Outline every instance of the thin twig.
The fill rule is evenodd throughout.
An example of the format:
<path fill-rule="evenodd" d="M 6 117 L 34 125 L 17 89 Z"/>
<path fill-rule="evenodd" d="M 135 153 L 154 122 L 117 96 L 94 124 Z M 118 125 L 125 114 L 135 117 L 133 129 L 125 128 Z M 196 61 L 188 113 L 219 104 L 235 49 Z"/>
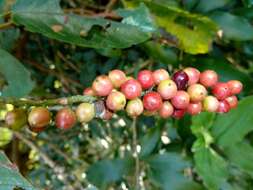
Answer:
<path fill-rule="evenodd" d="M 105 13 L 107 13 L 111 12 L 111 11 L 113 7 L 117 1 L 118 0 L 110 0 L 108 4 L 106 6 Z"/>
<path fill-rule="evenodd" d="M 140 188 L 139 178 L 140 168 L 140 164 L 138 152 L 137 148 L 138 144 L 137 132 L 137 128 L 136 124 L 137 118 L 133 118 L 132 124 L 133 136 L 133 155 L 135 159 L 135 186 L 136 190 L 139 190 Z"/>
<path fill-rule="evenodd" d="M 10 20 L 10 22 L 5 22 L 7 23 L 0 24 L 0 30 L 8 29 L 9 28 L 13 26 L 13 24 Z"/>

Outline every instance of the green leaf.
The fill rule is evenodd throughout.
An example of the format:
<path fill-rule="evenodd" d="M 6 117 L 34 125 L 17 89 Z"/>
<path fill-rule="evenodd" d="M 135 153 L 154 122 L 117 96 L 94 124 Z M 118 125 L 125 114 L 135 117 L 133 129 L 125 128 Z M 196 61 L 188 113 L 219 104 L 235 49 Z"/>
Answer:
<path fill-rule="evenodd" d="M 1 127 L 0 128 L 0 147 L 2 147 L 6 145 L 11 142 L 12 138 L 13 135 L 11 130 L 7 128 Z"/>
<path fill-rule="evenodd" d="M 253 147 L 249 144 L 246 142 L 239 142 L 232 146 L 229 146 L 224 149 L 224 151 L 226 155 L 231 162 L 238 167 L 243 171 L 247 173 L 252 176 L 253 176 L 253 167 L 252 163 L 253 157 Z"/>
<path fill-rule="evenodd" d="M 252 87 L 251 86 L 253 82 L 252 78 L 246 73 L 243 72 L 234 67 L 233 65 L 226 60 L 222 58 L 215 57 L 211 57 L 209 58 L 197 59 L 192 65 L 192 66 L 197 68 L 201 71 L 203 71 L 211 68 L 211 69 L 216 71 L 217 72 L 219 76 L 219 80 L 225 82 L 229 80 L 237 80 L 241 81 L 244 85 L 243 91 L 242 94 L 245 95 L 251 94 L 253 91 Z"/>
<path fill-rule="evenodd" d="M 0 90 L 0 97 L 8 97 L 6 96 L 13 97 L 22 97 L 30 93 L 34 86 L 34 82 L 31 80 L 30 73 L 20 62 L 7 52 L 4 50 L 0 49 L 0 58 L 1 56 L 0 63 L 0 72 L 4 77 L 8 84 L 8 86 L 5 86 L 2 90 L 2 94 Z"/>
<path fill-rule="evenodd" d="M 12 190 L 16 187 L 22 188 L 25 190 L 36 190 L 19 172 L 16 166 L 10 162 L 3 152 L 1 150 L 0 153 L 0 189 L 7 190 Z"/>
<path fill-rule="evenodd" d="M 197 190 L 202 189 L 199 185 L 192 181 L 184 175 L 184 170 L 190 167 L 190 163 L 187 161 L 183 159 L 182 155 L 181 155 L 177 153 L 172 152 L 163 154 L 159 155 L 156 155 L 152 157 L 148 160 L 149 168 L 148 176 L 151 180 L 153 184 L 164 190 Z"/>
<path fill-rule="evenodd" d="M 126 48 L 145 41 L 151 37 L 151 32 L 144 32 L 143 29 L 146 25 L 146 21 L 150 21 L 149 15 L 145 14 L 145 21 L 144 17 L 138 21 L 138 26 L 130 24 L 123 19 L 124 22 L 118 22 L 101 18 L 97 18 L 84 16 L 80 16 L 72 14 L 64 14 L 59 4 L 58 0 L 18 0 L 12 9 L 13 14 L 12 16 L 12 20 L 15 24 L 24 25 L 26 29 L 32 32 L 40 33 L 50 38 L 51 38 L 81 46 L 100 49 L 121 48 Z M 135 16 L 141 17 L 142 11 L 135 12 Z M 141 21 L 145 24 L 144 26 L 140 26 Z"/>
<path fill-rule="evenodd" d="M 225 114 L 221 114 L 217 116 L 217 118 L 214 123 L 212 129 L 212 133 L 215 138 L 216 142 L 223 148 L 233 146 L 237 143 L 243 140 L 244 136 L 248 134 L 249 132 L 253 130 L 253 111 L 252 113 L 253 107 L 253 96 L 249 96 L 240 101 L 237 108 L 230 111 L 229 113 Z"/>
<path fill-rule="evenodd" d="M 200 12 L 204 12 L 204 13 L 215 9 L 220 8 L 224 6 L 232 0 L 211 0 L 213 1 L 200 0 L 195 9 Z"/>
<path fill-rule="evenodd" d="M 92 165 L 90 167 L 87 172 L 87 177 L 90 182 L 101 189 L 106 189 L 106 187 L 110 184 L 118 181 L 122 179 L 124 174 L 125 175 L 131 171 L 133 166 L 134 166 L 133 161 L 131 158 L 127 158 L 123 159 L 105 160 L 103 160 L 99 161 Z"/>
<path fill-rule="evenodd" d="M 210 148 L 208 148 L 202 147 L 202 148 L 195 152 L 194 155 L 195 165 L 198 175 L 203 179 L 204 183 L 209 189 L 214 190 L 218 190 L 226 180 L 228 176 L 227 164 L 222 157 L 219 156 L 215 151 Z"/>
<path fill-rule="evenodd" d="M 219 26 L 222 30 L 224 34 L 224 37 L 230 40 L 242 41 L 251 40 L 253 39 L 253 27 L 248 20 L 242 17 L 237 16 L 226 12 L 217 11 L 217 12 L 211 14 L 210 16 Z"/>
<path fill-rule="evenodd" d="M 154 15 L 155 20 L 158 26 L 163 28 L 169 33 L 177 37 L 178 41 L 178 46 L 183 50 L 188 53 L 194 54 L 203 53 L 207 53 L 210 49 L 213 39 L 217 29 L 216 24 L 207 17 L 189 13 L 183 10 L 174 7 L 164 6 L 162 4 L 158 4 L 148 1 L 144 1 Z"/>
<path fill-rule="evenodd" d="M 161 134 L 161 130 L 160 127 L 156 126 L 151 128 L 150 128 L 146 134 L 141 140 L 140 142 L 141 148 L 140 157 L 142 158 L 147 156 L 150 155 L 157 145 L 157 144 L 160 139 Z"/>

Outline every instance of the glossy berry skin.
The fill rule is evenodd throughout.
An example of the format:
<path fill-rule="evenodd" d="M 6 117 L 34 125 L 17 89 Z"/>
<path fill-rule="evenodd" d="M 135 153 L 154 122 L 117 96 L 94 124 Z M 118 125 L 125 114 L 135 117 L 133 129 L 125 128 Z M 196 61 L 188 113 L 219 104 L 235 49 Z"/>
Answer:
<path fill-rule="evenodd" d="M 171 117 L 174 111 L 174 109 L 172 105 L 169 101 L 165 101 L 165 103 L 164 101 L 159 111 L 160 118 L 161 117 L 165 119 Z"/>
<path fill-rule="evenodd" d="M 170 99 L 174 97 L 177 91 L 177 87 L 174 81 L 167 79 L 169 80 L 164 80 L 159 84 L 157 88 L 157 92 L 161 95 L 164 100 L 166 100 Z"/>
<path fill-rule="evenodd" d="M 175 109 L 172 115 L 172 117 L 176 119 L 180 119 L 184 116 L 186 111 L 183 109 Z"/>
<path fill-rule="evenodd" d="M 227 83 L 218 83 L 213 87 L 212 92 L 215 97 L 217 97 L 218 100 L 223 100 L 229 96 L 230 96 L 231 92 L 230 94 L 230 90 L 229 87 Z"/>
<path fill-rule="evenodd" d="M 229 103 L 225 100 L 221 100 L 219 103 L 218 109 L 217 112 L 220 113 L 225 113 L 229 112 L 230 108 L 230 107 Z"/>
<path fill-rule="evenodd" d="M 173 74 L 172 79 L 176 84 L 179 91 L 180 90 L 185 90 L 187 86 L 188 80 L 189 82 L 189 78 L 188 76 L 184 71 L 180 70 Z"/>
<path fill-rule="evenodd" d="M 5 117 L 5 122 L 7 126 L 13 130 L 19 130 L 26 125 L 27 121 L 27 115 L 25 110 L 21 109 L 14 109 L 14 110 L 7 112 L 7 113 Z"/>
<path fill-rule="evenodd" d="M 126 99 L 124 94 L 118 91 L 112 91 L 108 96 L 106 100 L 106 104 L 107 108 L 113 111 L 118 111 L 124 109 L 124 108 L 126 104 Z"/>
<path fill-rule="evenodd" d="M 207 91 L 205 87 L 203 85 L 199 84 L 192 84 L 194 85 L 190 85 L 187 90 L 188 95 L 189 93 L 190 99 L 193 102 L 199 102 L 203 100 L 206 96 L 207 95 Z"/>
<path fill-rule="evenodd" d="M 66 130 L 71 128 L 75 125 L 77 118 L 76 120 L 76 116 L 75 114 L 70 108 L 66 107 L 67 108 L 63 108 L 57 112 L 55 119 L 55 123 L 57 128 Z"/>
<path fill-rule="evenodd" d="M 219 102 L 217 98 L 213 96 L 207 96 L 203 101 L 202 107 L 203 105 L 203 110 L 209 112 L 216 112 L 219 106 Z"/>
<path fill-rule="evenodd" d="M 184 109 L 188 107 L 186 106 L 188 106 L 190 102 L 190 98 L 188 94 L 189 93 L 184 92 L 186 91 L 179 90 L 181 91 L 177 91 L 176 95 L 171 99 L 171 102 L 173 106 L 177 109 Z"/>
<path fill-rule="evenodd" d="M 164 69 L 158 69 L 154 71 L 152 75 L 153 75 L 153 78 L 156 85 L 158 85 L 161 81 L 169 79 L 169 73 Z"/>
<path fill-rule="evenodd" d="M 187 74 L 189 78 L 188 83 L 188 85 L 192 85 L 197 83 L 199 80 L 200 75 L 200 71 L 192 67 L 188 67 L 183 70 L 186 74 Z"/>
<path fill-rule="evenodd" d="M 96 96 L 96 94 L 94 90 L 90 87 L 88 87 L 84 89 L 83 94 L 84 95 L 92 96 Z"/>
<path fill-rule="evenodd" d="M 231 109 L 236 108 L 238 104 L 238 100 L 236 96 L 229 96 L 231 97 L 227 97 L 225 100 L 229 103 Z"/>
<path fill-rule="evenodd" d="M 113 117 L 113 113 L 107 109 L 106 109 L 101 116 L 101 119 L 105 120 L 109 120 Z"/>
<path fill-rule="evenodd" d="M 162 105 L 162 99 L 159 93 L 155 92 L 148 92 L 148 93 L 144 95 L 143 100 L 143 104 L 145 109 L 149 111 L 156 111 L 160 109 Z"/>
<path fill-rule="evenodd" d="M 113 85 L 111 81 L 108 76 L 104 75 L 100 75 L 102 76 L 98 76 L 94 81 L 92 85 L 92 88 L 97 96 L 105 96 L 109 95 L 113 88 Z"/>
<path fill-rule="evenodd" d="M 200 102 L 196 103 L 190 103 L 187 108 L 187 113 L 189 113 L 191 115 L 195 115 L 199 114 L 202 110 L 202 103 Z"/>
<path fill-rule="evenodd" d="M 148 89 L 152 87 L 155 83 L 153 76 L 153 73 L 151 71 L 147 70 L 143 70 L 139 72 L 137 76 L 137 79 L 141 85 L 143 89 Z"/>
<path fill-rule="evenodd" d="M 218 75 L 215 71 L 211 70 L 207 70 L 203 72 L 200 75 L 200 80 L 199 78 L 200 83 L 206 87 L 211 87 L 215 85 L 218 81 Z"/>
<path fill-rule="evenodd" d="M 144 110 L 143 104 L 141 100 L 142 99 L 137 98 L 129 101 L 128 102 L 126 107 L 126 111 L 128 115 L 132 117 L 136 117 L 142 114 Z"/>
<path fill-rule="evenodd" d="M 242 90 L 243 86 L 243 85 L 240 81 L 236 80 L 231 80 L 227 82 L 227 84 L 230 90 L 231 95 L 239 94 Z"/>
<path fill-rule="evenodd" d="M 120 88 L 120 87 L 126 80 L 126 76 L 124 72 L 120 70 L 116 69 L 117 70 L 113 70 L 109 72 L 108 76 L 110 79 L 112 83 L 115 88 Z"/>
<path fill-rule="evenodd" d="M 36 128 L 40 128 L 45 127 L 50 123 L 51 117 L 50 113 L 47 108 L 43 107 L 37 107 L 32 109 L 28 116 L 28 122 L 31 127 Z"/>
<path fill-rule="evenodd" d="M 29 130 L 35 133 L 39 133 L 45 130 L 47 127 L 42 127 L 38 128 L 29 126 Z"/>
<path fill-rule="evenodd" d="M 141 96 L 142 89 L 141 85 L 137 80 L 133 79 L 130 79 L 128 80 L 124 83 L 121 85 L 121 91 L 125 96 L 128 99 L 134 99 L 140 96 Z"/>
<path fill-rule="evenodd" d="M 77 108 L 75 112 L 76 112 L 76 114 L 78 121 L 82 123 L 86 123 L 92 120 L 95 116 L 95 108 L 93 104 L 87 103 L 81 103 Z"/>

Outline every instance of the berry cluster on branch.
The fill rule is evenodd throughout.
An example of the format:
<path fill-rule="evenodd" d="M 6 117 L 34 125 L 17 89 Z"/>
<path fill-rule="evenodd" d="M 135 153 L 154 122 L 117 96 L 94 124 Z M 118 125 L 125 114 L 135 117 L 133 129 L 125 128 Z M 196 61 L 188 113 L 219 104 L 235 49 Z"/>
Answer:
<path fill-rule="evenodd" d="M 154 71 L 146 70 L 141 70 L 138 74 L 136 79 L 130 76 L 126 76 L 124 72 L 120 70 L 112 70 L 106 75 L 100 75 L 94 80 L 91 87 L 84 89 L 83 95 L 90 97 L 96 97 L 94 102 L 90 101 L 79 104 L 74 111 L 69 107 L 65 107 L 59 110 L 54 118 L 55 126 L 61 129 L 68 129 L 74 126 L 77 121 L 84 123 L 91 121 L 94 117 L 98 117 L 107 120 L 111 119 L 114 113 L 121 110 L 125 110 L 130 117 L 137 117 L 143 114 L 148 116 L 153 115 L 158 115 L 165 119 L 171 117 L 178 119 L 182 118 L 186 112 L 191 115 L 196 115 L 203 111 L 222 113 L 226 113 L 237 106 L 238 102 L 236 95 L 242 91 L 243 86 L 241 82 L 237 80 L 231 80 L 227 82 L 219 82 L 217 73 L 212 70 L 207 70 L 202 73 L 195 68 L 189 67 L 175 72 L 171 77 L 165 69 L 159 69 Z M 42 131 L 51 121 L 51 114 L 46 107 L 36 107 L 31 109 L 27 118 L 25 109 L 16 109 L 7 113 L 6 118 L 6 123 L 14 129 L 18 128 L 17 125 L 24 125 L 28 121 L 31 130 L 38 132 Z M 65 99 L 59 99 L 61 103 Z"/>

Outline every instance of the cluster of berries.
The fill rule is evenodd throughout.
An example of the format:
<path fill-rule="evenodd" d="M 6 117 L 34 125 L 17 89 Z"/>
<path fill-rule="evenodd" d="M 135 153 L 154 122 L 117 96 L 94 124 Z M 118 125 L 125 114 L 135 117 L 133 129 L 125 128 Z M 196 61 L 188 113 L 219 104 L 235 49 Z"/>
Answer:
<path fill-rule="evenodd" d="M 119 70 L 111 70 L 108 75 L 103 75 L 99 76 L 93 81 L 92 86 L 85 89 L 83 94 L 86 95 L 98 97 L 99 100 L 93 103 L 82 103 L 78 105 L 75 111 L 68 107 L 63 108 L 56 113 L 55 120 L 55 126 L 61 129 L 68 129 L 74 126 L 76 122 L 86 123 L 90 121 L 95 117 L 99 117 L 106 120 L 110 119 L 113 115 L 113 113 L 124 109 L 130 117 L 137 117 L 142 114 L 147 115 L 153 115 L 158 114 L 163 118 L 167 118 L 171 117 L 179 119 L 183 117 L 186 112 L 192 115 L 198 114 L 202 111 L 225 113 L 231 109 L 236 107 L 238 103 L 238 99 L 235 95 L 240 93 L 243 87 L 242 82 L 235 80 L 231 80 L 227 82 L 218 82 L 218 74 L 212 70 L 207 70 L 201 73 L 195 68 L 189 67 L 175 73 L 170 77 L 169 73 L 164 69 L 160 69 L 153 71 L 147 70 L 143 70 L 138 73 L 137 80 L 131 77 L 127 77 L 123 71 Z M 44 130 L 51 121 L 51 115 L 48 109 L 44 107 L 34 107 L 29 113 L 27 118 L 26 110 L 16 109 L 7 113 L 6 118 L 6 124 L 15 129 L 19 126 L 24 125 L 28 122 L 31 130 L 37 132 Z M 208 90 L 212 94 L 208 96 Z"/>

